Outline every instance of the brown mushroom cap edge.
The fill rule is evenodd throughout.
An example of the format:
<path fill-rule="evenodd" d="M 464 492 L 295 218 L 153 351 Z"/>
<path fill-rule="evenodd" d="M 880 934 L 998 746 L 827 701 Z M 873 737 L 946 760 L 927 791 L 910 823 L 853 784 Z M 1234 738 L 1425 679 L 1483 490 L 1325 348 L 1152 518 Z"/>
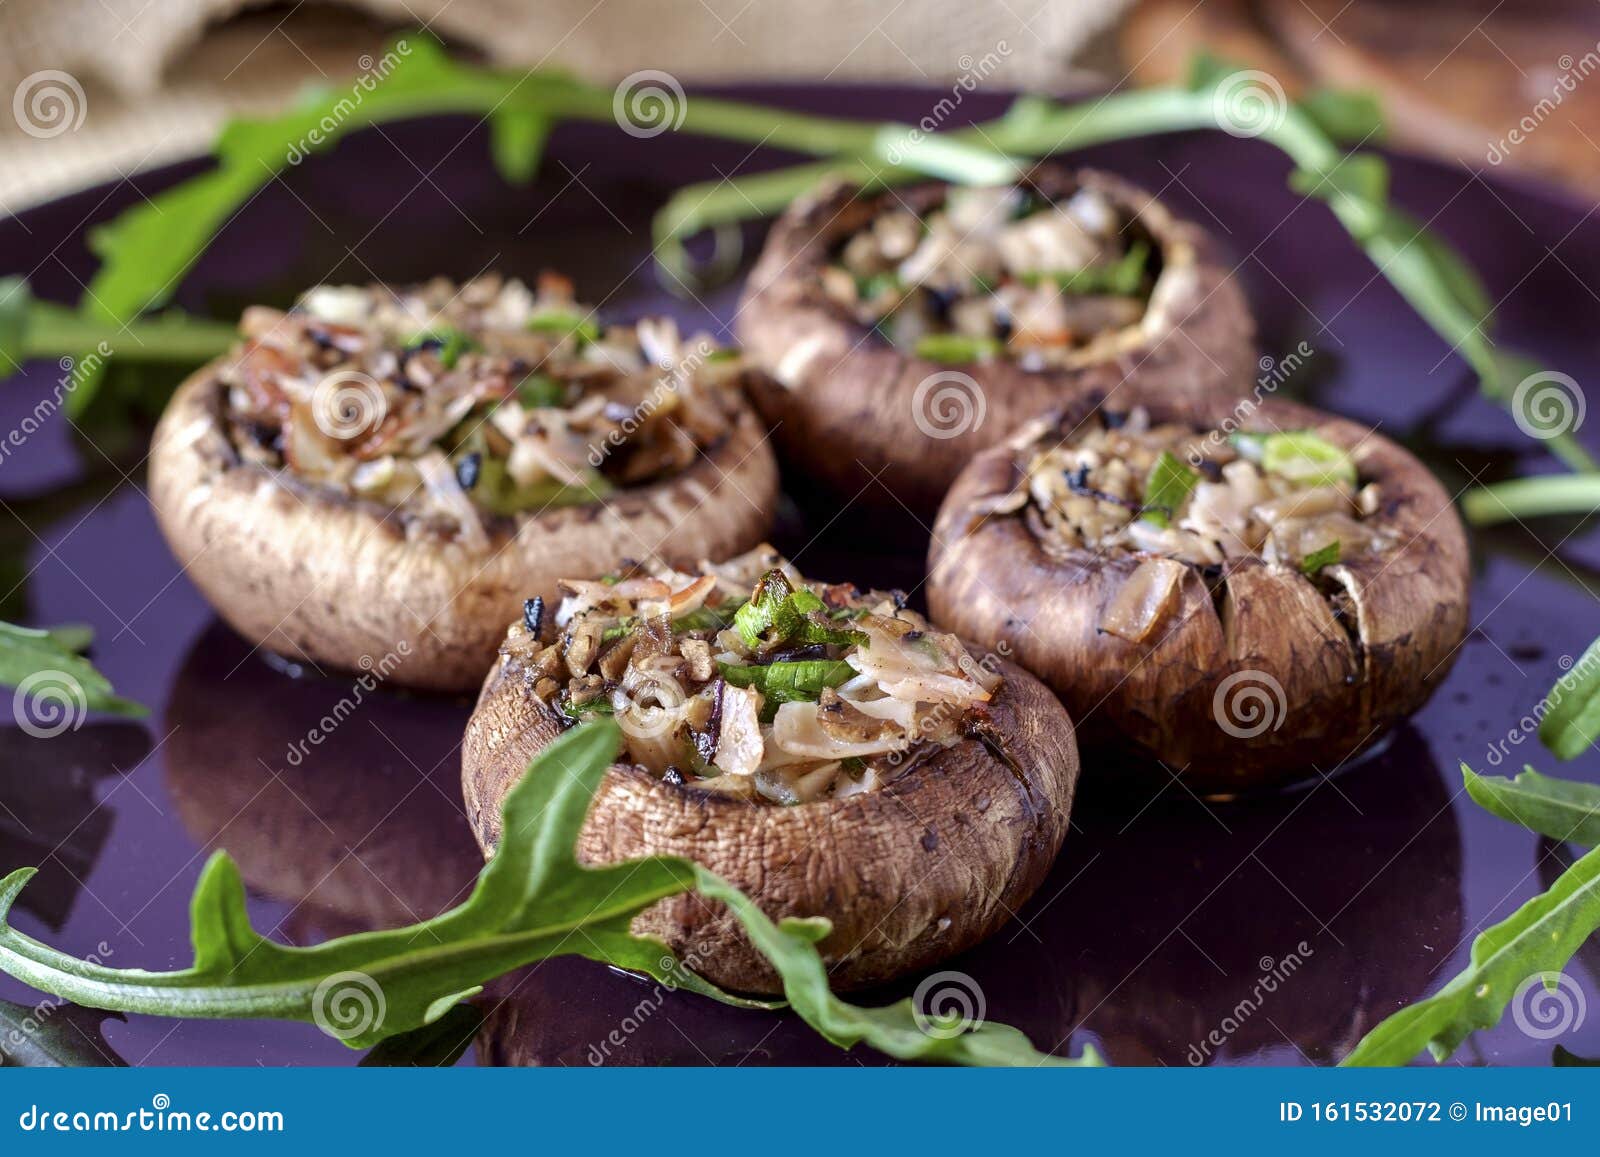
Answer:
<path fill-rule="evenodd" d="M 461 692 L 479 686 L 510 620 L 530 596 L 554 601 L 559 577 L 597 576 L 615 568 L 620 558 L 656 554 L 671 565 L 689 566 L 705 558 L 720 559 L 757 545 L 766 533 L 777 498 L 777 465 L 756 417 L 742 404 L 731 433 L 679 474 L 652 484 L 627 489 L 601 502 L 491 520 L 488 550 L 474 551 L 426 520 L 298 482 L 293 475 L 241 462 L 222 425 L 226 391 L 214 362 L 179 386 L 154 434 L 150 463 L 150 498 L 158 523 L 188 576 L 233 628 L 253 642 L 290 659 L 379 672 L 398 685 Z"/>
<path fill-rule="evenodd" d="M 1271 399 L 1255 404 L 1174 401 L 1149 407 L 1153 421 L 1191 423 L 1196 430 L 1309 430 L 1352 453 L 1362 481 L 1379 483 L 1382 506 L 1367 520 L 1394 533 L 1397 543 L 1387 551 L 1341 561 L 1324 570 L 1350 597 L 1355 619 L 1339 622 L 1324 594 L 1305 575 L 1255 558 L 1235 561 L 1211 584 L 1198 567 L 1185 567 L 1174 606 L 1152 638 L 1138 644 L 1098 630 L 1102 612 L 1145 556 L 1105 557 L 1087 549 L 1052 556 L 1017 516 L 981 517 L 984 502 L 1013 490 L 1025 449 L 1000 446 L 975 459 L 952 487 L 937 519 L 930 548 L 928 598 L 935 618 L 981 646 L 1005 637 L 1019 662 L 1056 690 L 1076 719 L 1087 747 L 1123 747 L 1158 759 L 1193 787 L 1222 793 L 1331 772 L 1423 704 L 1447 673 L 1467 629 L 1469 555 L 1464 531 L 1447 493 L 1424 466 L 1400 446 L 1360 425 L 1297 404 Z M 1074 424 L 1064 423 L 1055 436 L 1069 436 Z"/>
<path fill-rule="evenodd" d="M 1042 882 L 1065 837 L 1079 766 L 1072 722 L 1048 688 L 1015 666 L 999 660 L 1003 683 L 990 704 L 991 740 L 965 739 L 918 759 L 891 782 L 871 792 L 786 807 L 741 800 L 664 782 L 635 766 L 618 762 L 602 781 L 578 840 L 579 861 L 599 865 L 658 853 L 686 857 L 714 870 L 751 895 L 771 918 L 825 916 L 834 928 L 819 946 L 836 990 L 858 989 L 925 967 L 979 942 L 1005 924 Z M 504 654 L 484 686 L 463 742 L 463 784 L 469 819 L 487 855 L 499 843 L 502 802 L 538 753 L 561 732 L 561 724 L 533 694 L 520 659 Z M 633 920 L 634 933 L 655 936 L 697 972 L 728 990 L 752 993 L 781 992 L 779 977 L 722 906 L 689 894 L 666 899 Z"/>
<path fill-rule="evenodd" d="M 998 443 L 1026 419 L 1055 408 L 1081 417 L 1107 398 L 1123 409 L 1153 398 L 1238 397 L 1257 374 L 1254 324 L 1243 294 L 1202 228 L 1175 217 L 1156 197 L 1114 175 L 1044 163 L 1030 172 L 1026 182 L 1054 200 L 1081 188 L 1096 189 L 1139 224 L 1160 246 L 1163 264 L 1142 323 L 1115 355 L 1076 367 L 1030 373 L 1008 359 L 962 365 L 938 364 L 887 345 L 825 295 L 819 276 L 837 244 L 876 215 L 881 197 L 860 198 L 853 186 L 832 185 L 798 201 L 776 222 L 746 284 L 737 319 L 739 339 L 752 362 L 766 372 L 753 383 L 752 395 L 784 455 L 840 493 L 877 505 L 893 506 L 884 489 L 917 510 L 933 511 L 957 473 L 973 455 Z M 934 183 L 882 195 L 920 213 L 941 202 L 948 186 Z"/>

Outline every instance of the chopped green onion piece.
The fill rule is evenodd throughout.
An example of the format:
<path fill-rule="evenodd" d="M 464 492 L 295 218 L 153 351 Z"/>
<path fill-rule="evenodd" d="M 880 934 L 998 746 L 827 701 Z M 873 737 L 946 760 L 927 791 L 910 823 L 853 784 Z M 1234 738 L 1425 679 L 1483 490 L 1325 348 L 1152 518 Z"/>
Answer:
<path fill-rule="evenodd" d="M 795 591 L 789 598 L 790 605 L 796 610 L 803 614 L 824 610 L 825 606 L 821 598 L 809 589 L 802 588 Z"/>
<path fill-rule="evenodd" d="M 567 391 L 563 384 L 544 374 L 534 373 L 523 379 L 516 388 L 517 399 L 523 407 L 533 409 L 562 407 L 565 403 Z"/>
<path fill-rule="evenodd" d="M 797 701 L 816 701 L 823 690 L 843 684 L 858 672 L 843 660 L 803 660 L 778 662 L 762 665 L 744 665 L 718 664 L 722 675 L 729 684 L 740 687 L 753 687 L 762 692 L 769 704 Z"/>
<path fill-rule="evenodd" d="M 864 302 L 871 302 L 887 291 L 897 290 L 902 287 L 898 274 L 892 271 L 871 275 L 857 276 L 854 280 L 858 299 Z"/>
<path fill-rule="evenodd" d="M 1305 556 L 1301 563 L 1301 572 L 1309 577 L 1314 576 L 1324 568 L 1339 562 L 1341 553 L 1341 542 L 1336 539 L 1331 542 Z"/>
<path fill-rule="evenodd" d="M 555 705 L 557 710 L 569 719 L 580 720 L 595 715 L 615 715 L 615 709 L 610 700 L 604 696 L 598 696 L 580 704 L 572 703 L 567 693 L 563 692 L 556 700 Z"/>
<path fill-rule="evenodd" d="M 961 364 L 990 359 L 1000 355 L 1005 349 L 1005 343 L 996 338 L 979 337 L 950 333 L 926 334 L 916 342 L 914 349 L 915 355 L 934 361 L 949 364 Z"/>
<path fill-rule="evenodd" d="M 615 489 L 610 481 L 596 470 L 586 469 L 583 481 L 577 484 L 566 484 L 554 479 L 547 479 L 525 486 L 517 485 L 507 471 L 505 461 L 501 458 L 485 456 L 481 461 L 476 484 L 470 492 L 471 496 L 480 506 L 494 514 L 509 516 L 524 512 L 556 507 L 580 505 L 601 500 Z"/>
<path fill-rule="evenodd" d="M 670 628 L 675 635 L 699 630 L 718 631 L 726 628 L 731 620 L 732 612 L 725 613 L 707 606 L 702 606 L 671 621 Z M 638 625 L 638 616 L 628 616 L 602 632 L 602 643 L 609 643 L 627 635 Z M 615 585 L 615 578 L 607 585 Z"/>
<path fill-rule="evenodd" d="M 794 592 L 790 582 L 781 570 L 773 569 L 762 576 L 751 600 L 738 610 L 733 624 L 747 646 L 753 648 L 759 647 L 765 635 L 778 625 L 780 613 Z M 787 637 L 786 631 L 780 637 Z"/>
<path fill-rule="evenodd" d="M 763 577 L 752 600 L 739 609 L 734 618 L 734 624 L 745 644 L 753 649 L 768 644 L 798 643 L 849 646 L 867 645 L 866 634 L 852 629 L 831 627 L 809 616 L 826 612 L 826 606 L 820 597 L 806 588 L 794 589 L 780 570 L 771 570 Z"/>
<path fill-rule="evenodd" d="M 1142 519 L 1162 528 L 1170 526 L 1170 520 L 1200 480 L 1200 474 L 1178 460 L 1170 451 L 1163 451 L 1153 466 L 1146 480 L 1143 502 Z"/>
<path fill-rule="evenodd" d="M 1229 444 L 1241 458 L 1256 464 L 1261 464 L 1264 454 L 1264 443 L 1270 435 L 1261 433 L 1247 432 L 1234 432 L 1229 435 Z"/>
<path fill-rule="evenodd" d="M 1078 295 L 1106 295 L 1129 296 L 1138 293 L 1144 281 L 1146 267 L 1150 254 L 1150 247 L 1142 238 L 1133 242 L 1126 253 L 1114 261 L 1069 272 L 1024 274 L 1022 279 L 1026 284 L 1033 285 L 1052 283 L 1063 292 Z"/>
<path fill-rule="evenodd" d="M 407 348 L 413 350 L 421 349 L 431 344 L 437 345 L 437 352 L 441 367 L 453 370 L 463 353 L 479 349 L 478 344 L 462 330 L 452 327 L 442 327 L 417 334 L 407 344 Z"/>
<path fill-rule="evenodd" d="M 1269 434 L 1263 441 L 1261 465 L 1264 471 L 1297 482 L 1312 486 L 1341 484 L 1354 488 L 1357 482 L 1357 470 L 1353 460 L 1348 453 L 1317 435 L 1308 431 Z"/>
<path fill-rule="evenodd" d="M 525 327 L 530 331 L 575 338 L 580 345 L 596 341 L 601 337 L 598 324 L 592 319 L 571 311 L 553 310 L 538 314 L 528 320 Z"/>

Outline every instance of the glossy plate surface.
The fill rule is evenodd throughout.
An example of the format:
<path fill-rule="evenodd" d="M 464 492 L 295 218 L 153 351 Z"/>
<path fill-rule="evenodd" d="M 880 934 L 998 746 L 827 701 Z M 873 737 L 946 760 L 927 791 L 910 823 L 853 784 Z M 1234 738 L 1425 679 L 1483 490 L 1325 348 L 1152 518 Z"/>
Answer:
<path fill-rule="evenodd" d="M 1197 801 L 1176 785 L 1129 800 L 1095 787 L 1118 770 L 1096 760 L 1056 873 L 1007 930 L 949 967 L 978 988 L 988 1017 L 1020 1026 L 1044 1049 L 1099 1041 L 1115 1064 L 1328 1063 L 1398 1005 L 1432 990 L 1464 964 L 1474 931 L 1508 914 L 1559 872 L 1566 850 L 1484 814 L 1460 792 L 1459 761 L 1504 775 L 1527 759 L 1547 771 L 1600 781 L 1600 757 L 1559 768 L 1521 728 L 1547 688 L 1600 630 L 1600 538 L 1550 524 L 1477 536 L 1472 632 L 1444 686 L 1380 754 L 1295 792 L 1229 804 Z M 48 740 L 0 727 L 0 868 L 40 864 L 14 920 L 48 943 L 122 967 L 173 968 L 188 964 L 187 900 L 207 851 L 223 846 L 241 863 L 257 928 L 294 943 L 428 916 L 462 897 L 480 863 L 460 808 L 458 741 L 470 704 L 359 689 L 348 675 L 292 678 L 219 624 L 163 547 L 142 490 L 141 452 L 76 440 L 55 420 L 0 460 L 0 532 L 11 618 L 94 625 L 97 660 L 122 692 L 153 707 L 147 724 L 92 721 Z M 454 119 L 370 131 L 292 170 L 243 210 L 181 289 L 179 304 L 226 318 L 251 301 L 285 302 L 308 283 L 565 270 L 613 318 L 660 310 L 726 337 L 737 285 L 685 302 L 659 290 L 649 258 L 649 214 L 674 187 L 781 159 L 707 141 L 634 140 L 599 126 L 560 129 L 535 187 L 510 189 L 491 171 L 484 130 Z M 1236 259 L 1273 356 L 1306 342 L 1313 352 L 1292 387 L 1313 402 L 1374 424 L 1421 452 L 1452 490 L 1538 460 L 1504 413 L 1476 397 L 1465 369 L 1402 303 L 1322 207 L 1289 193 L 1281 156 L 1258 143 L 1209 133 L 1093 150 L 1082 158 L 1129 175 L 1217 233 Z M 841 1055 L 792 1018 L 731 1010 L 575 960 L 558 960 L 511 978 L 469 1058 L 556 1064 L 876 1063 L 864 1050 Z M 1550 192 L 1402 158 L 1393 172 L 1396 200 L 1458 242 L 1486 274 L 1508 340 L 1582 382 L 1600 379 L 1600 300 L 1580 274 L 1600 267 L 1600 235 L 1583 207 Z M 131 1018 L 103 1026 L 108 1047 L 132 1064 L 350 1064 L 359 1056 L 309 1026 Z M 785 485 L 810 513 L 788 512 L 777 539 L 810 574 L 916 590 L 926 533 L 847 509 L 835 519 L 792 474 Z M 83 232 L 140 197 L 126 184 L 75 196 L 0 223 L 3 272 L 28 274 L 40 295 L 70 301 L 93 269 Z M 1568 970 L 1586 1014 L 1572 1030 L 1552 1037 L 1533 1011 L 1469 1040 L 1455 1063 L 1549 1064 L 1554 1044 L 1600 1056 L 1600 945 L 1592 944 Z M 847 115 L 921 118 L 938 95 L 913 90 L 738 89 L 736 94 Z M 0 392 L 0 429 L 15 429 L 61 374 L 44 363 Z M 994 116 L 1004 99 L 969 94 L 962 116 Z M 0 977 L 0 997 L 33 1005 L 39 996 Z M 192 165 L 138 179 L 147 193 L 194 169 Z"/>

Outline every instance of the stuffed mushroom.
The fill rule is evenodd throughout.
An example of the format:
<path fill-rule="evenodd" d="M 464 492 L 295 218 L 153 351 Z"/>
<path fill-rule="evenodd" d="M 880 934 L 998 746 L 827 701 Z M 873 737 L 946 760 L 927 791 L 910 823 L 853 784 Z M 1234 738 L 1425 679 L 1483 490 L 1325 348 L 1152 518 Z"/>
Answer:
<path fill-rule="evenodd" d="M 805 580 L 769 547 L 687 574 L 656 565 L 593 582 L 566 582 L 557 606 L 534 601 L 509 632 L 465 734 L 462 769 L 468 812 L 487 854 L 497 846 L 502 802 L 540 750 L 576 721 L 599 714 L 616 717 L 625 749 L 598 792 L 578 844 L 580 859 L 599 864 L 659 853 L 684 856 L 719 872 L 755 898 L 772 917 L 826 916 L 834 930 L 820 945 L 836 988 L 875 984 L 957 953 L 995 931 L 1038 886 L 1063 841 L 1079 766 L 1072 723 L 1048 689 L 995 652 L 981 657 L 888 594 Z M 727 913 L 693 895 L 666 900 L 635 920 L 634 931 L 659 937 L 694 969 L 727 989 L 778 992 L 779 978 Z"/>
<path fill-rule="evenodd" d="M 385 663 L 395 683 L 465 691 L 480 684 L 507 621 L 530 593 L 553 599 L 560 575 L 600 573 L 622 553 L 686 563 L 748 549 L 764 537 L 776 491 L 776 463 L 740 391 L 746 374 L 737 355 L 704 337 L 685 338 L 669 319 L 600 328 L 564 278 L 546 273 L 534 287 L 488 275 L 458 286 L 439 280 L 408 290 L 319 286 L 287 312 L 254 307 L 243 315 L 241 345 L 182 384 L 156 432 L 151 459 L 151 498 L 163 531 L 186 572 L 232 626 L 251 641 L 290 658 L 345 668 Z"/>
<path fill-rule="evenodd" d="M 932 511 L 960 468 L 977 452 L 999 442 L 1024 420 L 1056 407 L 1081 416 L 1105 398 L 1125 409 L 1145 399 L 1233 396 L 1255 375 L 1254 326 L 1241 292 L 1200 228 L 1177 218 L 1153 196 L 1109 174 L 1041 165 L 1015 186 L 965 188 L 936 184 L 866 196 L 849 187 L 834 187 L 797 203 L 775 226 L 749 280 L 739 317 L 739 338 L 765 375 L 754 396 L 786 454 L 842 494 L 883 499 L 877 484 L 917 510 Z"/>
<path fill-rule="evenodd" d="M 1468 558 L 1464 533 L 1447 494 L 1422 465 L 1394 443 L 1358 425 L 1289 402 L 1267 401 L 1258 405 L 1174 404 L 1099 414 L 1079 423 L 1043 418 L 975 461 L 957 481 L 939 514 L 930 551 L 929 604 L 935 617 L 981 645 L 1008 641 L 1019 661 L 1058 691 L 1091 742 L 1117 744 L 1156 758 L 1194 787 L 1218 793 L 1332 771 L 1423 704 L 1448 671 L 1467 626 Z"/>

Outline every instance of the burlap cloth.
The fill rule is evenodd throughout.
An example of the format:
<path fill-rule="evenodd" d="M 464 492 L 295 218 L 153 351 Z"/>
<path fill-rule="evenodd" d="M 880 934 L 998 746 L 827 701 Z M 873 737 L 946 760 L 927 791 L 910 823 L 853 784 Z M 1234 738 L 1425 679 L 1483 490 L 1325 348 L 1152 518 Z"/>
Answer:
<path fill-rule="evenodd" d="M 336 83 L 348 77 L 397 30 L 425 26 L 448 44 L 501 66 L 559 65 L 596 81 L 613 81 L 643 68 L 664 69 L 683 82 L 798 79 L 950 83 L 980 66 L 982 84 L 1059 89 L 1073 79 L 1072 60 L 1123 10 L 1128 0 L 909 0 L 877 4 L 856 0 L 542 0 L 538 4 L 508 0 L 310 0 L 264 9 L 241 0 L 0 0 L 0 96 L 12 94 L 12 115 L 0 119 L 0 211 L 11 211 L 63 192 L 203 151 L 228 115 L 279 109 L 306 83 Z"/>

